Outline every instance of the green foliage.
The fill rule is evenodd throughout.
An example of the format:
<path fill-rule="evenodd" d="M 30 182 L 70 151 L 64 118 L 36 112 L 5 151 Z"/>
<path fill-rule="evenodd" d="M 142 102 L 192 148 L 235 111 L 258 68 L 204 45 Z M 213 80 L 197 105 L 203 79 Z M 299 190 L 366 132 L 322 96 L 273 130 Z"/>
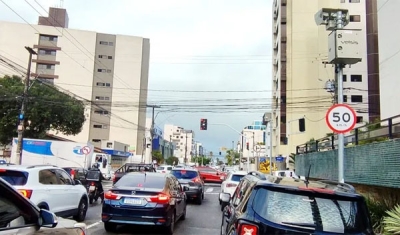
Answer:
<path fill-rule="evenodd" d="M 211 158 L 210 158 L 203 156 L 200 156 L 196 157 L 192 157 L 192 160 L 191 161 L 195 163 L 198 163 L 200 166 L 203 162 L 203 165 L 207 165 L 211 162 Z"/>
<path fill-rule="evenodd" d="M 152 154 L 152 160 L 156 160 L 158 164 L 162 164 L 164 163 L 164 159 L 162 155 L 162 152 L 158 150 L 154 151 L 153 149 Z"/>
<path fill-rule="evenodd" d="M 373 228 L 376 233 L 382 233 L 383 231 L 383 224 L 382 224 L 384 216 L 386 216 L 386 211 L 389 209 L 387 205 L 383 201 L 379 200 L 376 199 L 370 196 L 366 196 L 366 202 L 369 210 L 372 224 Z"/>
<path fill-rule="evenodd" d="M 228 150 L 227 150 L 225 158 L 226 158 L 226 162 L 228 166 L 231 166 L 235 164 L 238 164 L 240 159 L 240 154 L 235 151 L 232 149 Z"/>
<path fill-rule="evenodd" d="M 25 138 L 44 138 L 49 130 L 54 130 L 62 133 L 66 135 L 75 135 L 81 132 L 82 126 L 85 121 L 84 108 L 84 104 L 80 101 L 66 94 L 59 91 L 55 88 L 48 86 L 38 82 L 34 82 L 29 89 L 29 93 L 27 107 L 25 114 L 25 124 L 26 128 L 24 134 Z M 0 135 L 0 144 L 5 145 L 10 143 L 13 137 L 17 136 L 18 117 L 21 105 L 24 86 L 22 79 L 16 76 L 11 77 L 7 76 L 0 78 L 0 104 Z"/>
<path fill-rule="evenodd" d="M 295 160 L 296 154 L 292 153 L 289 155 L 289 164 L 293 164 L 294 165 L 295 164 Z"/>
<path fill-rule="evenodd" d="M 179 159 L 178 158 L 174 156 L 172 156 L 168 157 L 166 160 L 165 158 L 165 163 L 169 165 L 174 165 L 175 162 L 175 165 L 179 163 Z"/>
<path fill-rule="evenodd" d="M 384 217 L 383 221 L 385 234 L 400 234 L 400 205 L 398 205 L 391 210 L 387 211 L 387 216 Z"/>

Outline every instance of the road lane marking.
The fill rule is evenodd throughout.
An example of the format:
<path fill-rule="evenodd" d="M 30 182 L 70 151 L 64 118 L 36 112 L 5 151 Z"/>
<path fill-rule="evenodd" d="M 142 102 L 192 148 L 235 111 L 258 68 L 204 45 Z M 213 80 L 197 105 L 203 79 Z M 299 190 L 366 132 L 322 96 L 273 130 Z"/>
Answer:
<path fill-rule="evenodd" d="M 86 226 L 88 227 L 85 228 L 89 229 L 96 226 L 101 224 L 103 222 L 101 221 L 97 222 L 96 222 L 92 224 Z"/>
<path fill-rule="evenodd" d="M 213 188 L 207 188 L 206 191 L 206 193 L 211 193 L 213 190 Z"/>

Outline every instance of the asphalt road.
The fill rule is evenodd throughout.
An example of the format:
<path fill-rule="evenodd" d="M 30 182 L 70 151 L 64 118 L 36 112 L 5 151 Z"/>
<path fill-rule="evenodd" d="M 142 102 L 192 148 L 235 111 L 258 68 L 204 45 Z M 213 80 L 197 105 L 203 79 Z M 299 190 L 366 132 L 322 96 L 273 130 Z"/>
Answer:
<path fill-rule="evenodd" d="M 203 235 L 218 234 L 220 233 L 221 217 L 221 213 L 218 201 L 218 194 L 220 191 L 220 186 L 217 184 L 206 184 L 206 193 L 202 205 L 196 205 L 192 202 L 188 202 L 187 213 L 186 220 L 177 222 L 175 229 L 174 235 Z M 107 233 L 104 229 L 103 224 L 100 220 L 101 212 L 101 202 L 99 201 L 90 205 L 85 222 L 87 226 L 89 234 L 103 235 L 108 234 L 114 234 L 112 233 Z M 153 235 L 164 234 L 159 229 L 147 227 L 124 226 L 120 226 L 117 232 L 121 235 L 126 234 L 149 235 L 149 234 Z M 103 186 L 105 190 L 111 187 L 111 182 L 104 182 Z"/>

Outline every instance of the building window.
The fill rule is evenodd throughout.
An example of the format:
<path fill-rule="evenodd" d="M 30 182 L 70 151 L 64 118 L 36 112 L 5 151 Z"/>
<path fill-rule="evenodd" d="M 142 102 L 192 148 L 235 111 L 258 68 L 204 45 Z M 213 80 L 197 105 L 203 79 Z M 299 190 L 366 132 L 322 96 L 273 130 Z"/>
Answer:
<path fill-rule="evenodd" d="M 286 124 L 286 116 L 281 116 L 281 123 Z"/>
<path fill-rule="evenodd" d="M 37 68 L 38 70 L 43 69 L 50 69 L 54 70 L 55 69 L 55 65 L 47 64 L 37 64 Z"/>
<path fill-rule="evenodd" d="M 363 100 L 362 95 L 352 95 L 351 98 L 351 102 L 356 103 L 362 103 Z"/>
<path fill-rule="evenodd" d="M 349 0 L 349 3 L 360 3 L 360 0 Z"/>
<path fill-rule="evenodd" d="M 110 59 L 114 58 L 111 56 L 106 57 L 109 59 Z"/>
<path fill-rule="evenodd" d="M 359 15 L 350 15 L 350 22 L 361 22 L 361 16 Z"/>
<path fill-rule="evenodd" d="M 351 82 L 362 82 L 362 75 L 351 75 Z"/>
<path fill-rule="evenodd" d="M 98 82 L 97 81 L 96 86 L 109 87 L 111 86 L 110 83 L 106 83 Z"/>
<path fill-rule="evenodd" d="M 284 103 L 282 104 L 286 103 L 286 96 L 281 96 L 281 103 Z"/>
<path fill-rule="evenodd" d="M 40 35 L 40 40 L 46 41 L 50 41 L 55 42 L 59 39 L 58 38 L 57 36 L 45 35 Z"/>
<path fill-rule="evenodd" d="M 109 97 L 99 96 L 95 96 L 95 99 L 98 100 L 109 100 Z"/>
<path fill-rule="evenodd" d="M 105 45 L 112 46 L 115 44 L 112 42 L 102 41 L 98 42 L 101 44 L 99 45 Z"/>
<path fill-rule="evenodd" d="M 112 56 L 104 55 L 98 55 L 98 58 L 103 59 L 112 59 L 113 57 Z"/>
<path fill-rule="evenodd" d="M 345 0 L 340 0 L 340 3 L 345 3 Z"/>
<path fill-rule="evenodd" d="M 93 127 L 93 128 L 102 129 L 107 129 L 107 125 L 94 124 Z"/>
<path fill-rule="evenodd" d="M 109 46 L 113 46 L 115 44 L 113 42 L 109 42 L 108 44 Z"/>
<path fill-rule="evenodd" d="M 106 144 L 107 148 L 112 148 L 113 144 L 112 142 L 107 142 L 107 146 Z"/>
<path fill-rule="evenodd" d="M 347 95 L 343 95 L 343 102 L 347 102 Z"/>
<path fill-rule="evenodd" d="M 363 117 L 361 116 L 357 116 L 357 123 L 362 123 L 363 121 Z"/>
<path fill-rule="evenodd" d="M 347 81 L 347 75 L 343 75 L 342 78 L 344 83 L 345 82 Z"/>
<path fill-rule="evenodd" d="M 106 72 L 106 69 L 97 69 L 98 72 Z"/>
<path fill-rule="evenodd" d="M 109 69 L 107 69 L 107 73 L 111 73 L 111 70 Z"/>
<path fill-rule="evenodd" d="M 99 139 L 92 139 L 92 142 L 96 142 L 97 143 L 102 141 Z"/>
<path fill-rule="evenodd" d="M 281 136 L 280 139 L 280 144 L 283 145 L 287 145 L 287 140 L 286 136 Z"/>
<path fill-rule="evenodd" d="M 105 110 L 95 110 L 94 113 L 102 115 L 108 115 L 109 113 L 109 111 Z"/>
<path fill-rule="evenodd" d="M 54 56 L 56 55 L 56 51 L 55 50 L 51 50 L 39 49 L 38 54 L 41 55 L 50 55 Z"/>

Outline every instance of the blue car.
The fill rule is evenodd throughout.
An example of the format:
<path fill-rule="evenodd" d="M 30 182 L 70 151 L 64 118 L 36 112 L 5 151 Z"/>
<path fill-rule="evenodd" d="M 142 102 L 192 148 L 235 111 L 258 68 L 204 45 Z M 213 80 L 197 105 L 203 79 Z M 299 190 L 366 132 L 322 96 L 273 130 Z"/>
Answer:
<path fill-rule="evenodd" d="M 164 174 L 149 172 L 135 172 L 124 175 L 104 196 L 104 202 L 102 208 L 102 221 L 107 232 L 115 232 L 118 225 L 126 224 L 135 225 L 165 226 L 168 234 L 173 234 L 175 223 L 180 219 L 184 220 L 186 216 L 187 199 L 185 192 L 190 189 L 186 186 L 182 187 L 176 177 L 170 174 Z"/>

